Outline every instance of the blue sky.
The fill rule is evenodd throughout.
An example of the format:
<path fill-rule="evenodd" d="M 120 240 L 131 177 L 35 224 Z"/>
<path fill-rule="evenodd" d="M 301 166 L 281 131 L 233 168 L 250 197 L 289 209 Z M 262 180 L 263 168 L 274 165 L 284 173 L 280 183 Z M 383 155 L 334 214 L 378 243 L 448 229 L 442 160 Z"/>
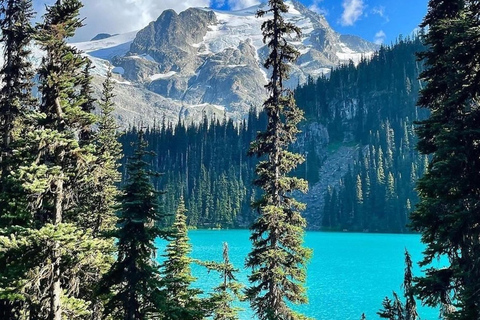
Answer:
<path fill-rule="evenodd" d="M 427 10 L 427 0 L 315 0 L 299 0 L 306 6 L 319 13 L 324 14 L 333 29 L 343 34 L 354 34 L 373 42 L 389 44 L 394 41 L 401 34 L 406 35 L 411 34 L 421 21 Z M 78 41 L 88 40 L 100 32 L 115 33 L 122 33 L 139 29 L 156 19 L 164 9 L 173 9 L 179 12 L 189 7 L 206 7 L 226 9 L 240 9 L 257 4 L 260 0 L 83 0 L 84 6 L 80 15 L 85 18 L 86 26 L 79 31 L 73 40 Z M 41 15 L 44 11 L 45 4 L 51 4 L 55 0 L 34 0 L 34 6 L 37 12 Z"/>

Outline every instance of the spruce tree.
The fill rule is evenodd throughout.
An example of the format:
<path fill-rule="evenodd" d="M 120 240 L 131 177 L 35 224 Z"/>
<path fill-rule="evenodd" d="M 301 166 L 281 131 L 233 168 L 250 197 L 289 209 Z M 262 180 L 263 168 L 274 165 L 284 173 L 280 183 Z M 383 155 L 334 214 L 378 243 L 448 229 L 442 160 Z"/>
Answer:
<path fill-rule="evenodd" d="M 420 201 L 410 218 L 412 230 L 422 233 L 422 241 L 427 245 L 421 265 L 425 267 L 438 258 L 444 258 L 448 265 L 440 268 L 428 267 L 425 276 L 416 279 L 415 289 L 422 302 L 431 306 L 447 306 L 454 304 L 454 309 L 443 315 L 448 319 L 480 319 L 480 263 L 480 213 L 478 197 L 480 188 L 480 150 L 479 146 L 480 134 L 480 81 L 478 63 L 480 59 L 480 2 L 467 0 L 446 1 L 442 0 L 430 0 L 428 12 L 420 26 L 429 28 L 423 39 L 428 49 L 419 55 L 427 69 L 420 75 L 425 84 L 418 101 L 419 106 L 430 109 L 431 115 L 427 120 L 419 122 L 417 129 L 419 151 L 425 155 L 432 155 L 426 174 L 416 183 Z"/>
<path fill-rule="evenodd" d="M 3 46 L 3 65 L 0 71 L 2 76 L 0 94 L 0 235 L 7 235 L 13 232 L 14 228 L 27 227 L 30 221 L 29 217 L 28 202 L 22 197 L 23 189 L 20 183 L 12 176 L 11 171 L 14 165 L 23 164 L 24 160 L 13 156 L 13 152 L 17 144 L 16 138 L 29 131 L 28 115 L 36 102 L 32 98 L 32 84 L 33 72 L 29 59 L 30 52 L 27 46 L 31 43 L 34 31 L 29 21 L 33 18 L 32 4 L 31 0 L 5 0 L 0 3 L 0 22 L 1 36 L 0 41 Z M 2 269 L 0 275 L 0 319 L 12 319 L 18 317 L 20 300 L 10 301 L 8 295 L 4 296 L 4 290 L 8 285 L 9 271 Z"/>
<path fill-rule="evenodd" d="M 197 296 L 202 292 L 189 286 L 197 279 L 192 276 L 190 266 L 194 260 L 188 256 L 191 251 L 191 246 L 189 242 L 187 225 L 186 224 L 186 208 L 182 197 L 178 206 L 171 232 L 171 238 L 166 248 L 165 260 L 162 265 L 162 278 L 161 285 L 163 294 L 166 300 L 163 309 L 163 318 L 166 320 L 192 320 L 203 319 L 206 315 L 207 311 Z"/>
<path fill-rule="evenodd" d="M 269 96 L 263 106 L 268 119 L 266 131 L 259 133 L 256 140 L 251 145 L 249 153 L 264 158 L 256 167 L 257 178 L 253 183 L 263 190 L 263 195 L 254 205 L 260 215 L 251 227 L 251 240 L 254 247 L 247 257 L 246 266 L 253 269 L 249 279 L 251 285 L 247 290 L 247 295 L 253 309 L 260 320 L 301 319 L 306 317 L 293 311 L 290 304 L 307 303 L 304 285 L 306 275 L 306 264 L 311 254 L 310 250 L 302 246 L 306 222 L 299 212 L 304 209 L 305 205 L 295 200 L 290 193 L 297 191 L 306 192 L 308 185 L 303 179 L 287 176 L 290 172 L 303 162 L 303 156 L 286 150 L 296 139 L 298 123 L 303 119 L 303 113 L 296 105 L 292 92 L 284 87 L 284 81 L 288 78 L 289 64 L 294 62 L 299 54 L 286 40 L 290 34 L 300 35 L 299 28 L 283 19 L 289 8 L 282 0 L 270 0 L 268 9 L 258 11 L 257 16 L 262 17 L 268 14 L 271 16 L 262 25 L 263 39 L 270 51 L 263 66 L 271 72 L 270 80 L 266 86 Z"/>
<path fill-rule="evenodd" d="M 3 45 L 3 58 L 4 62 L 0 72 L 2 76 L 0 94 L 0 229 L 12 225 L 25 225 L 28 221 L 28 212 L 25 201 L 21 198 L 22 188 L 19 183 L 15 183 L 15 178 L 11 175 L 12 166 L 23 162 L 18 157 L 13 160 L 13 152 L 18 143 L 15 138 L 27 133 L 30 129 L 28 115 L 34 107 L 35 101 L 32 97 L 32 80 L 34 75 L 32 66 L 29 60 L 30 51 L 28 47 L 33 38 L 34 30 L 29 21 L 34 17 L 31 0 L 2 0 L 0 6 L 0 22 L 1 36 L 0 41 Z"/>
<path fill-rule="evenodd" d="M 82 144 L 79 140 L 81 130 L 94 124 L 96 117 L 81 106 L 90 98 L 81 92 L 82 74 L 86 61 L 77 50 L 68 45 L 66 41 L 82 25 L 77 15 L 82 5 L 78 0 L 65 0 L 48 7 L 43 21 L 38 25 L 36 40 L 45 53 L 39 71 L 39 90 L 41 101 L 37 112 L 31 115 L 32 130 L 19 137 L 18 153 L 29 155 L 28 160 L 12 169 L 12 174 L 23 187 L 24 199 L 29 201 L 31 210 L 29 228 L 11 234 L 0 239 L 1 259 L 6 262 L 9 278 L 8 293 L 25 301 L 25 308 L 22 312 L 32 319 L 60 320 L 87 316 L 91 314 L 89 297 L 84 296 L 84 292 L 91 291 L 92 278 L 104 272 L 108 265 L 105 254 L 110 248 L 109 242 L 96 238 L 84 224 L 85 213 L 79 214 L 77 208 L 80 191 L 88 179 L 89 169 L 96 159 L 91 145 Z"/>
<path fill-rule="evenodd" d="M 412 270 L 413 266 L 411 256 L 405 248 L 405 267 L 403 287 L 404 291 L 405 303 L 405 320 L 417 320 L 418 316 L 414 294 L 413 287 L 413 275 Z"/>
<path fill-rule="evenodd" d="M 208 269 L 210 271 L 215 271 L 219 273 L 222 280 L 220 285 L 214 289 L 214 292 L 210 298 L 212 303 L 213 311 L 213 320 L 238 320 L 238 312 L 242 309 L 232 305 L 235 301 L 244 299 L 241 293 L 243 285 L 236 280 L 235 273 L 238 271 L 229 260 L 229 252 L 228 243 L 223 243 L 223 262 L 220 263 L 216 262 L 211 262 L 203 263 Z"/>
<path fill-rule="evenodd" d="M 113 101 L 113 85 L 110 71 L 103 84 L 102 94 L 98 103 L 99 115 L 96 123 L 98 127 L 94 132 L 89 125 L 81 131 L 87 139 L 82 142 L 93 149 L 93 153 L 96 157 L 88 169 L 88 177 L 81 186 L 83 189 L 79 191 L 80 195 L 78 210 L 80 215 L 87 213 L 84 217 L 82 224 L 84 227 L 92 229 L 93 233 L 96 235 L 105 237 L 116 225 L 115 207 L 117 206 L 117 198 L 119 194 L 116 184 L 121 181 L 121 176 L 118 170 L 122 156 L 122 148 L 121 144 L 118 140 L 120 136 L 118 126 L 115 119 L 112 114 L 115 108 Z M 94 110 L 92 105 L 88 110 Z"/>
<path fill-rule="evenodd" d="M 409 252 L 405 249 L 405 263 L 404 280 L 402 285 L 404 290 L 404 294 L 405 302 L 402 302 L 399 297 L 395 291 L 393 293 L 393 301 L 386 296 L 382 303 L 383 309 L 376 313 L 382 318 L 393 320 L 418 320 L 418 314 L 416 308 L 416 302 L 414 298 L 413 285 L 412 262 Z"/>
<path fill-rule="evenodd" d="M 154 259 L 156 251 L 155 240 L 159 237 L 165 237 L 165 233 L 158 226 L 166 216 L 160 211 L 159 200 L 159 192 L 155 190 L 152 180 L 159 173 L 152 172 L 146 158 L 154 153 L 146 151 L 147 145 L 143 137 L 144 132 L 140 131 L 135 154 L 129 160 L 127 167 L 127 177 L 122 193 L 119 198 L 120 208 L 118 215 L 118 227 L 114 234 L 117 239 L 117 259 L 102 280 L 99 289 L 99 294 L 106 295 L 108 300 L 105 306 L 105 313 L 114 319 L 139 320 L 154 318 L 159 318 L 164 299 L 160 291 L 161 285 L 159 267 Z"/>
<path fill-rule="evenodd" d="M 114 238 L 112 233 L 116 226 L 117 219 L 115 211 L 118 207 L 117 199 L 119 195 L 119 191 L 115 185 L 120 182 L 121 175 L 118 170 L 120 163 L 122 149 L 119 140 L 118 126 L 112 114 L 114 110 L 113 97 L 113 86 L 110 72 L 103 84 L 103 91 L 98 105 L 99 113 L 97 123 L 98 128 L 94 132 L 89 125 L 83 129 L 83 144 L 92 148 L 95 159 L 90 165 L 79 190 L 77 211 L 81 221 L 81 227 L 91 231 L 93 236 L 105 243 L 104 262 L 109 268 L 113 262 Z M 91 283 L 82 294 L 92 303 L 91 307 L 92 315 L 91 320 L 101 319 L 103 307 L 99 297 L 95 296 L 95 287 L 104 274 L 98 273 L 91 276 Z M 92 106 L 86 110 L 92 110 Z"/>

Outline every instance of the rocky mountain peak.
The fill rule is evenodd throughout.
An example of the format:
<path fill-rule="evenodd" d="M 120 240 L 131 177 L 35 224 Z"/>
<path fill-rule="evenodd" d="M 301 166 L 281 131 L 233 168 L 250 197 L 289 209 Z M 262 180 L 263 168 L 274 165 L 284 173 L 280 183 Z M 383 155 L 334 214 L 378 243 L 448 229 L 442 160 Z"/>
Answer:
<path fill-rule="evenodd" d="M 176 109 L 180 106 L 180 116 L 194 117 L 205 112 L 221 113 L 225 110 L 229 116 L 239 119 L 243 117 L 251 107 L 261 107 L 266 95 L 264 87 L 268 78 L 268 71 L 263 68 L 262 63 L 268 53 L 268 48 L 262 43 L 261 24 L 269 17 L 257 18 L 255 13 L 264 5 L 260 5 L 236 11 L 223 11 L 204 8 L 190 8 L 177 14 L 174 10 L 166 10 L 159 17 L 126 41 L 100 49 L 101 43 L 115 43 L 119 36 L 80 45 L 99 64 L 112 63 L 116 68 L 120 82 L 134 87 L 138 90 L 162 97 L 162 102 L 169 101 L 166 106 L 174 104 Z M 323 74 L 328 76 L 331 68 L 351 60 L 358 62 L 362 56 L 369 56 L 377 49 L 376 45 L 354 36 L 344 36 L 334 31 L 323 16 L 311 11 L 298 1 L 288 1 L 289 11 L 284 17 L 302 30 L 302 37 L 298 39 L 292 37 L 291 42 L 301 54 L 296 64 L 292 65 L 291 77 L 287 85 L 294 87 L 311 77 L 315 78 Z M 140 102 L 132 100 L 132 108 Z"/>

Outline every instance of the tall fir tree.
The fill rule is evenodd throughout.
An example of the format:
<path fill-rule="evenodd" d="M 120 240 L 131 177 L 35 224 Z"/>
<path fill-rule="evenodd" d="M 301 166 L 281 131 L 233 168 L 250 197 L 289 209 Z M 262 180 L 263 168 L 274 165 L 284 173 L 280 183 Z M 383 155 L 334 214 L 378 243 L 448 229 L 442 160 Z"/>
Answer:
<path fill-rule="evenodd" d="M 178 206 L 171 232 L 171 238 L 166 248 L 165 260 L 162 266 L 162 278 L 161 285 L 163 294 L 165 297 L 165 304 L 163 308 L 165 320 L 199 320 L 205 317 L 208 310 L 198 297 L 201 292 L 197 289 L 192 289 L 191 285 L 196 279 L 192 276 L 190 266 L 194 260 L 188 256 L 191 251 L 191 246 L 189 242 L 186 220 L 186 210 L 184 201 L 182 197 Z"/>
<path fill-rule="evenodd" d="M 98 104 L 99 113 L 97 123 L 98 128 L 94 131 L 89 125 L 81 129 L 80 141 L 84 146 L 92 148 L 95 159 L 89 166 L 84 183 L 80 185 L 77 208 L 78 214 L 81 218 L 81 227 L 92 232 L 94 237 L 104 242 L 104 263 L 110 267 L 114 260 L 112 254 L 115 250 L 113 233 L 117 222 L 116 210 L 118 206 L 117 199 L 119 195 L 119 191 L 116 185 L 120 182 L 121 175 L 118 170 L 122 156 L 122 148 L 119 140 L 119 128 L 112 113 L 114 109 L 113 97 L 113 84 L 111 78 L 111 73 L 107 73 L 107 77 L 103 84 L 102 94 Z M 82 293 L 91 303 L 90 307 L 92 314 L 90 320 L 102 319 L 103 304 L 100 297 L 96 296 L 94 289 L 102 277 L 103 273 L 98 273 L 91 276 L 92 285 L 84 286 L 86 290 Z M 81 107 L 85 110 L 93 110 L 95 101 L 86 99 L 87 103 L 93 105 L 87 108 Z M 84 72 L 88 69 L 88 63 Z M 86 90 L 87 97 L 90 94 Z"/>
<path fill-rule="evenodd" d="M 411 217 L 411 226 L 414 230 L 422 233 L 422 240 L 427 246 L 420 266 L 427 266 L 435 259 L 444 257 L 448 264 L 443 268 L 428 267 L 425 276 L 416 279 L 415 289 L 422 302 L 431 306 L 443 306 L 445 319 L 480 319 L 480 263 L 480 210 L 478 198 L 480 190 L 480 143 L 480 81 L 478 63 L 480 59 L 480 2 L 467 0 L 446 1 L 442 0 L 430 0 L 428 12 L 421 26 L 429 28 L 423 40 L 429 49 L 419 55 L 426 67 L 420 78 L 426 83 L 418 102 L 419 106 L 430 109 L 431 115 L 427 120 L 419 122 L 417 133 L 419 140 L 417 147 L 421 153 L 432 156 L 427 172 L 417 183 L 420 201 Z"/>
<path fill-rule="evenodd" d="M 117 258 L 109 272 L 104 276 L 99 287 L 99 294 L 107 295 L 107 302 L 105 306 L 105 313 L 113 319 L 140 320 L 161 318 L 161 311 L 164 304 L 164 298 L 160 290 L 161 285 L 159 267 L 154 258 L 156 251 L 155 240 L 159 237 L 165 238 L 165 234 L 158 225 L 165 219 L 165 214 L 160 210 L 159 199 L 160 192 L 155 190 L 152 179 L 160 175 L 151 171 L 146 157 L 154 154 L 146 150 L 147 144 L 143 137 L 143 132 L 140 130 L 135 154 L 129 160 L 127 167 L 127 178 L 122 193 L 119 198 L 120 206 L 118 222 L 118 227 L 114 234 L 117 239 Z"/>
<path fill-rule="evenodd" d="M 393 320 L 417 320 L 418 316 L 414 294 L 413 287 L 412 261 L 409 253 L 405 248 L 405 263 L 404 280 L 402 286 L 404 290 L 404 294 L 405 302 L 402 302 L 395 291 L 393 293 L 393 301 L 387 297 L 382 302 L 383 309 L 376 313 L 382 318 Z"/>
<path fill-rule="evenodd" d="M 15 138 L 27 132 L 29 128 L 28 115 L 36 104 L 32 96 L 33 78 L 33 69 L 29 59 L 30 51 L 28 47 L 33 40 L 34 30 L 30 23 L 34 15 L 31 0 L 3 0 L 0 4 L 0 28 L 2 32 L 0 40 L 3 45 L 3 65 L 0 72 L 2 76 L 2 86 L 0 92 L 0 229 L 12 225 L 25 225 L 28 221 L 28 212 L 25 201 L 21 197 L 22 189 L 11 174 L 12 166 L 23 161 L 17 157 L 13 160 L 13 152 L 17 143 Z"/>
<path fill-rule="evenodd" d="M 213 311 L 213 320 L 238 320 L 238 312 L 242 310 L 241 308 L 234 306 L 234 303 L 243 299 L 244 298 L 241 292 L 243 285 L 236 280 L 235 273 L 239 271 L 230 261 L 229 256 L 229 248 L 226 242 L 223 245 L 223 260 L 221 263 L 215 262 L 210 262 L 204 263 L 208 270 L 218 272 L 222 280 L 220 285 L 214 289 L 214 292 L 210 298 L 212 303 Z"/>
<path fill-rule="evenodd" d="M 91 291 L 92 277 L 105 271 L 108 266 L 108 257 L 104 256 L 110 247 L 110 242 L 95 237 L 90 229 L 85 226 L 85 212 L 79 213 L 77 209 L 80 190 L 88 179 L 89 168 L 97 159 L 90 144 L 82 144 L 79 140 L 81 129 L 92 126 L 97 118 L 89 111 L 81 107 L 90 97 L 81 92 L 83 72 L 86 61 L 77 50 L 68 45 L 67 41 L 81 25 L 78 13 L 83 4 L 76 0 L 57 1 L 48 7 L 43 22 L 38 25 L 36 40 L 45 53 L 39 71 L 39 92 L 42 100 L 37 111 L 31 117 L 33 123 L 32 130 L 19 138 L 19 153 L 31 155 L 27 161 L 11 171 L 22 185 L 25 199 L 29 200 L 31 213 L 29 228 L 0 239 L 1 258 L 6 260 L 8 271 L 13 270 L 10 275 L 8 292 L 14 296 L 20 297 L 25 301 L 23 313 L 31 319 L 44 319 L 55 320 L 85 317 L 91 314 L 89 297 L 84 296 L 85 292 Z"/>
<path fill-rule="evenodd" d="M 28 115 L 33 108 L 35 101 L 32 97 L 32 85 L 33 73 L 32 66 L 29 60 L 30 51 L 28 47 L 33 38 L 34 30 L 30 23 L 34 15 L 32 8 L 32 2 L 28 0 L 5 0 L 0 3 L 0 22 L 1 36 L 0 41 L 3 46 L 3 65 L 0 71 L 2 83 L 0 93 L 0 235 L 7 235 L 13 232 L 12 228 L 27 227 L 30 221 L 29 217 L 28 202 L 22 197 L 23 189 L 21 185 L 11 173 L 13 165 L 23 164 L 24 160 L 12 157 L 17 143 L 15 138 L 28 132 Z M 7 295 L 3 296 L 4 289 L 8 286 L 8 281 L 0 281 L 0 319 L 12 319 L 17 318 L 21 302 L 17 299 L 10 300 Z M 3 269 L 0 273 L 0 279 L 8 279 L 8 271 Z"/>
<path fill-rule="evenodd" d="M 412 273 L 413 265 L 410 254 L 405 248 L 405 267 L 403 287 L 404 291 L 405 303 L 405 320 L 417 320 L 418 318 L 417 308 L 414 294 L 413 285 L 413 271 Z"/>
<path fill-rule="evenodd" d="M 257 16 L 262 17 L 269 14 L 269 19 L 262 24 L 263 38 L 270 51 L 263 66 L 271 72 L 270 80 L 266 86 L 269 96 L 263 106 L 268 119 L 266 131 L 259 133 L 256 140 L 251 145 L 249 154 L 267 158 L 259 162 L 256 168 L 257 179 L 253 183 L 263 190 L 263 196 L 253 205 L 260 215 L 251 227 L 251 240 L 254 247 L 247 257 L 246 266 L 253 269 L 249 279 L 251 285 L 247 290 L 247 297 L 260 320 L 301 319 L 306 317 L 293 311 L 289 303 L 297 304 L 308 302 L 303 284 L 306 277 L 306 264 L 311 254 L 310 250 L 303 247 L 303 239 L 306 222 L 299 212 L 304 209 L 305 205 L 295 200 L 290 193 L 297 191 L 306 192 L 308 187 L 305 180 L 287 175 L 305 160 L 301 155 L 288 151 L 288 147 L 295 141 L 299 123 L 303 118 L 303 113 L 296 105 L 292 92 L 284 87 L 284 81 L 288 78 L 289 64 L 295 61 L 299 54 L 286 40 L 290 34 L 300 35 L 300 29 L 291 23 L 285 21 L 284 16 L 288 11 L 287 5 L 281 0 L 270 0 L 268 9 L 258 11 Z"/>

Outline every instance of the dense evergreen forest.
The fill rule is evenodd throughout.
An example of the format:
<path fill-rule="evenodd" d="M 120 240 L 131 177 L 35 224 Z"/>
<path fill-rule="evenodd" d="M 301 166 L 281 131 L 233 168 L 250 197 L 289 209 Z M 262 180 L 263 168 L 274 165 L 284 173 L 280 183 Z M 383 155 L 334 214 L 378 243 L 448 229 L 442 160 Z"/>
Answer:
<path fill-rule="evenodd" d="M 295 171 L 299 176 L 306 177 L 310 185 L 317 183 L 322 177 L 319 171 L 326 155 L 317 149 L 323 142 L 310 138 L 309 124 L 316 123 L 327 128 L 328 134 L 324 139 L 330 144 L 323 149 L 333 152 L 340 145 L 360 146 L 357 158 L 339 184 L 326 190 L 322 221 L 308 221 L 329 230 L 358 230 L 407 232 L 407 215 L 417 201 L 414 186 L 417 178 L 423 174 L 428 159 L 415 151 L 414 121 L 425 118 L 429 113 L 415 106 L 421 84 L 417 79 L 422 67 L 414 54 L 424 49 L 418 37 L 412 39 L 400 39 L 391 47 L 383 47 L 370 59 L 362 60 L 357 67 L 351 63 L 332 70 L 330 76 L 310 81 L 295 90 L 295 98 L 299 106 L 305 113 L 306 120 L 301 124 L 303 143 L 298 143 L 292 148 L 306 156 L 307 165 L 303 164 Z M 204 119 L 198 124 L 187 125 L 181 120 L 172 124 L 160 119 L 154 127 L 146 129 L 145 138 L 149 143 L 149 148 L 158 153 L 152 165 L 155 169 L 166 174 L 157 181 L 157 188 L 166 191 L 164 198 L 165 209 L 169 212 L 173 211 L 180 196 L 184 193 L 188 212 L 188 223 L 190 227 L 225 228 L 248 227 L 255 217 L 250 205 L 258 192 L 251 184 L 257 159 L 247 156 L 247 150 L 259 131 L 266 126 L 266 116 L 251 109 L 246 120 L 237 124 L 229 119 Z M 131 128 L 121 139 L 126 155 L 131 154 L 130 143 L 136 138 L 137 128 Z"/>
<path fill-rule="evenodd" d="M 289 8 L 282 0 L 272 0 L 256 14 L 274 13 L 261 27 L 269 52 L 263 67 L 272 71 L 266 87 L 268 96 L 259 115 L 253 109 L 246 120 L 238 125 L 227 119 L 205 119 L 196 125 L 166 123 L 162 118 L 153 128 L 130 129 L 122 138 L 126 156 L 123 161 L 114 111 L 112 75 L 108 72 L 99 101 L 92 98 L 91 62 L 67 42 L 83 24 L 78 15 L 83 4 L 78 0 L 56 0 L 33 28 L 32 0 L 8 0 L 0 2 L 0 24 L 4 63 L 1 69 L 0 119 L 0 318 L 11 320 L 144 320 L 148 319 L 185 320 L 239 320 L 238 300 L 247 299 L 258 320 L 303 320 L 307 318 L 295 309 L 296 304 L 307 304 L 305 282 L 311 250 L 303 246 L 306 223 L 301 195 L 308 189 L 304 176 L 314 185 L 322 182 L 320 167 L 341 145 L 358 151 L 344 177 L 327 191 L 321 225 L 328 229 L 405 231 L 408 211 L 412 230 L 420 233 L 426 247 L 419 265 L 426 271 L 419 277 L 412 276 L 413 261 L 405 250 L 404 297 L 384 298 L 378 317 L 391 320 L 418 320 L 415 297 L 428 306 L 440 308 L 440 320 L 480 320 L 480 205 L 480 129 L 480 0 L 453 1 L 431 0 L 422 26 L 429 31 L 418 38 L 398 41 L 356 66 L 352 63 L 331 71 L 330 77 L 310 81 L 293 92 L 283 87 L 289 65 L 300 55 L 285 39 L 285 34 L 299 33 L 301 29 L 283 19 Z M 202 227 L 242 227 L 250 224 L 252 247 L 244 262 L 250 273 L 246 284 L 239 284 L 225 243 L 222 261 L 196 261 L 189 256 L 192 249 L 188 236 L 188 225 Z M 192 286 L 195 279 L 190 268 L 194 262 L 218 273 L 221 284 L 205 293 Z M 44 53 L 40 66 L 34 70 L 28 49 L 34 40 Z M 319 141 L 310 139 L 312 127 L 327 129 L 321 143 L 328 154 L 318 152 Z M 156 239 L 168 241 L 160 264 L 156 259 Z M 38 97 L 33 96 L 33 79 L 37 79 Z M 305 118 L 302 137 L 297 125 Z M 418 200 L 413 192 L 415 182 Z"/>

